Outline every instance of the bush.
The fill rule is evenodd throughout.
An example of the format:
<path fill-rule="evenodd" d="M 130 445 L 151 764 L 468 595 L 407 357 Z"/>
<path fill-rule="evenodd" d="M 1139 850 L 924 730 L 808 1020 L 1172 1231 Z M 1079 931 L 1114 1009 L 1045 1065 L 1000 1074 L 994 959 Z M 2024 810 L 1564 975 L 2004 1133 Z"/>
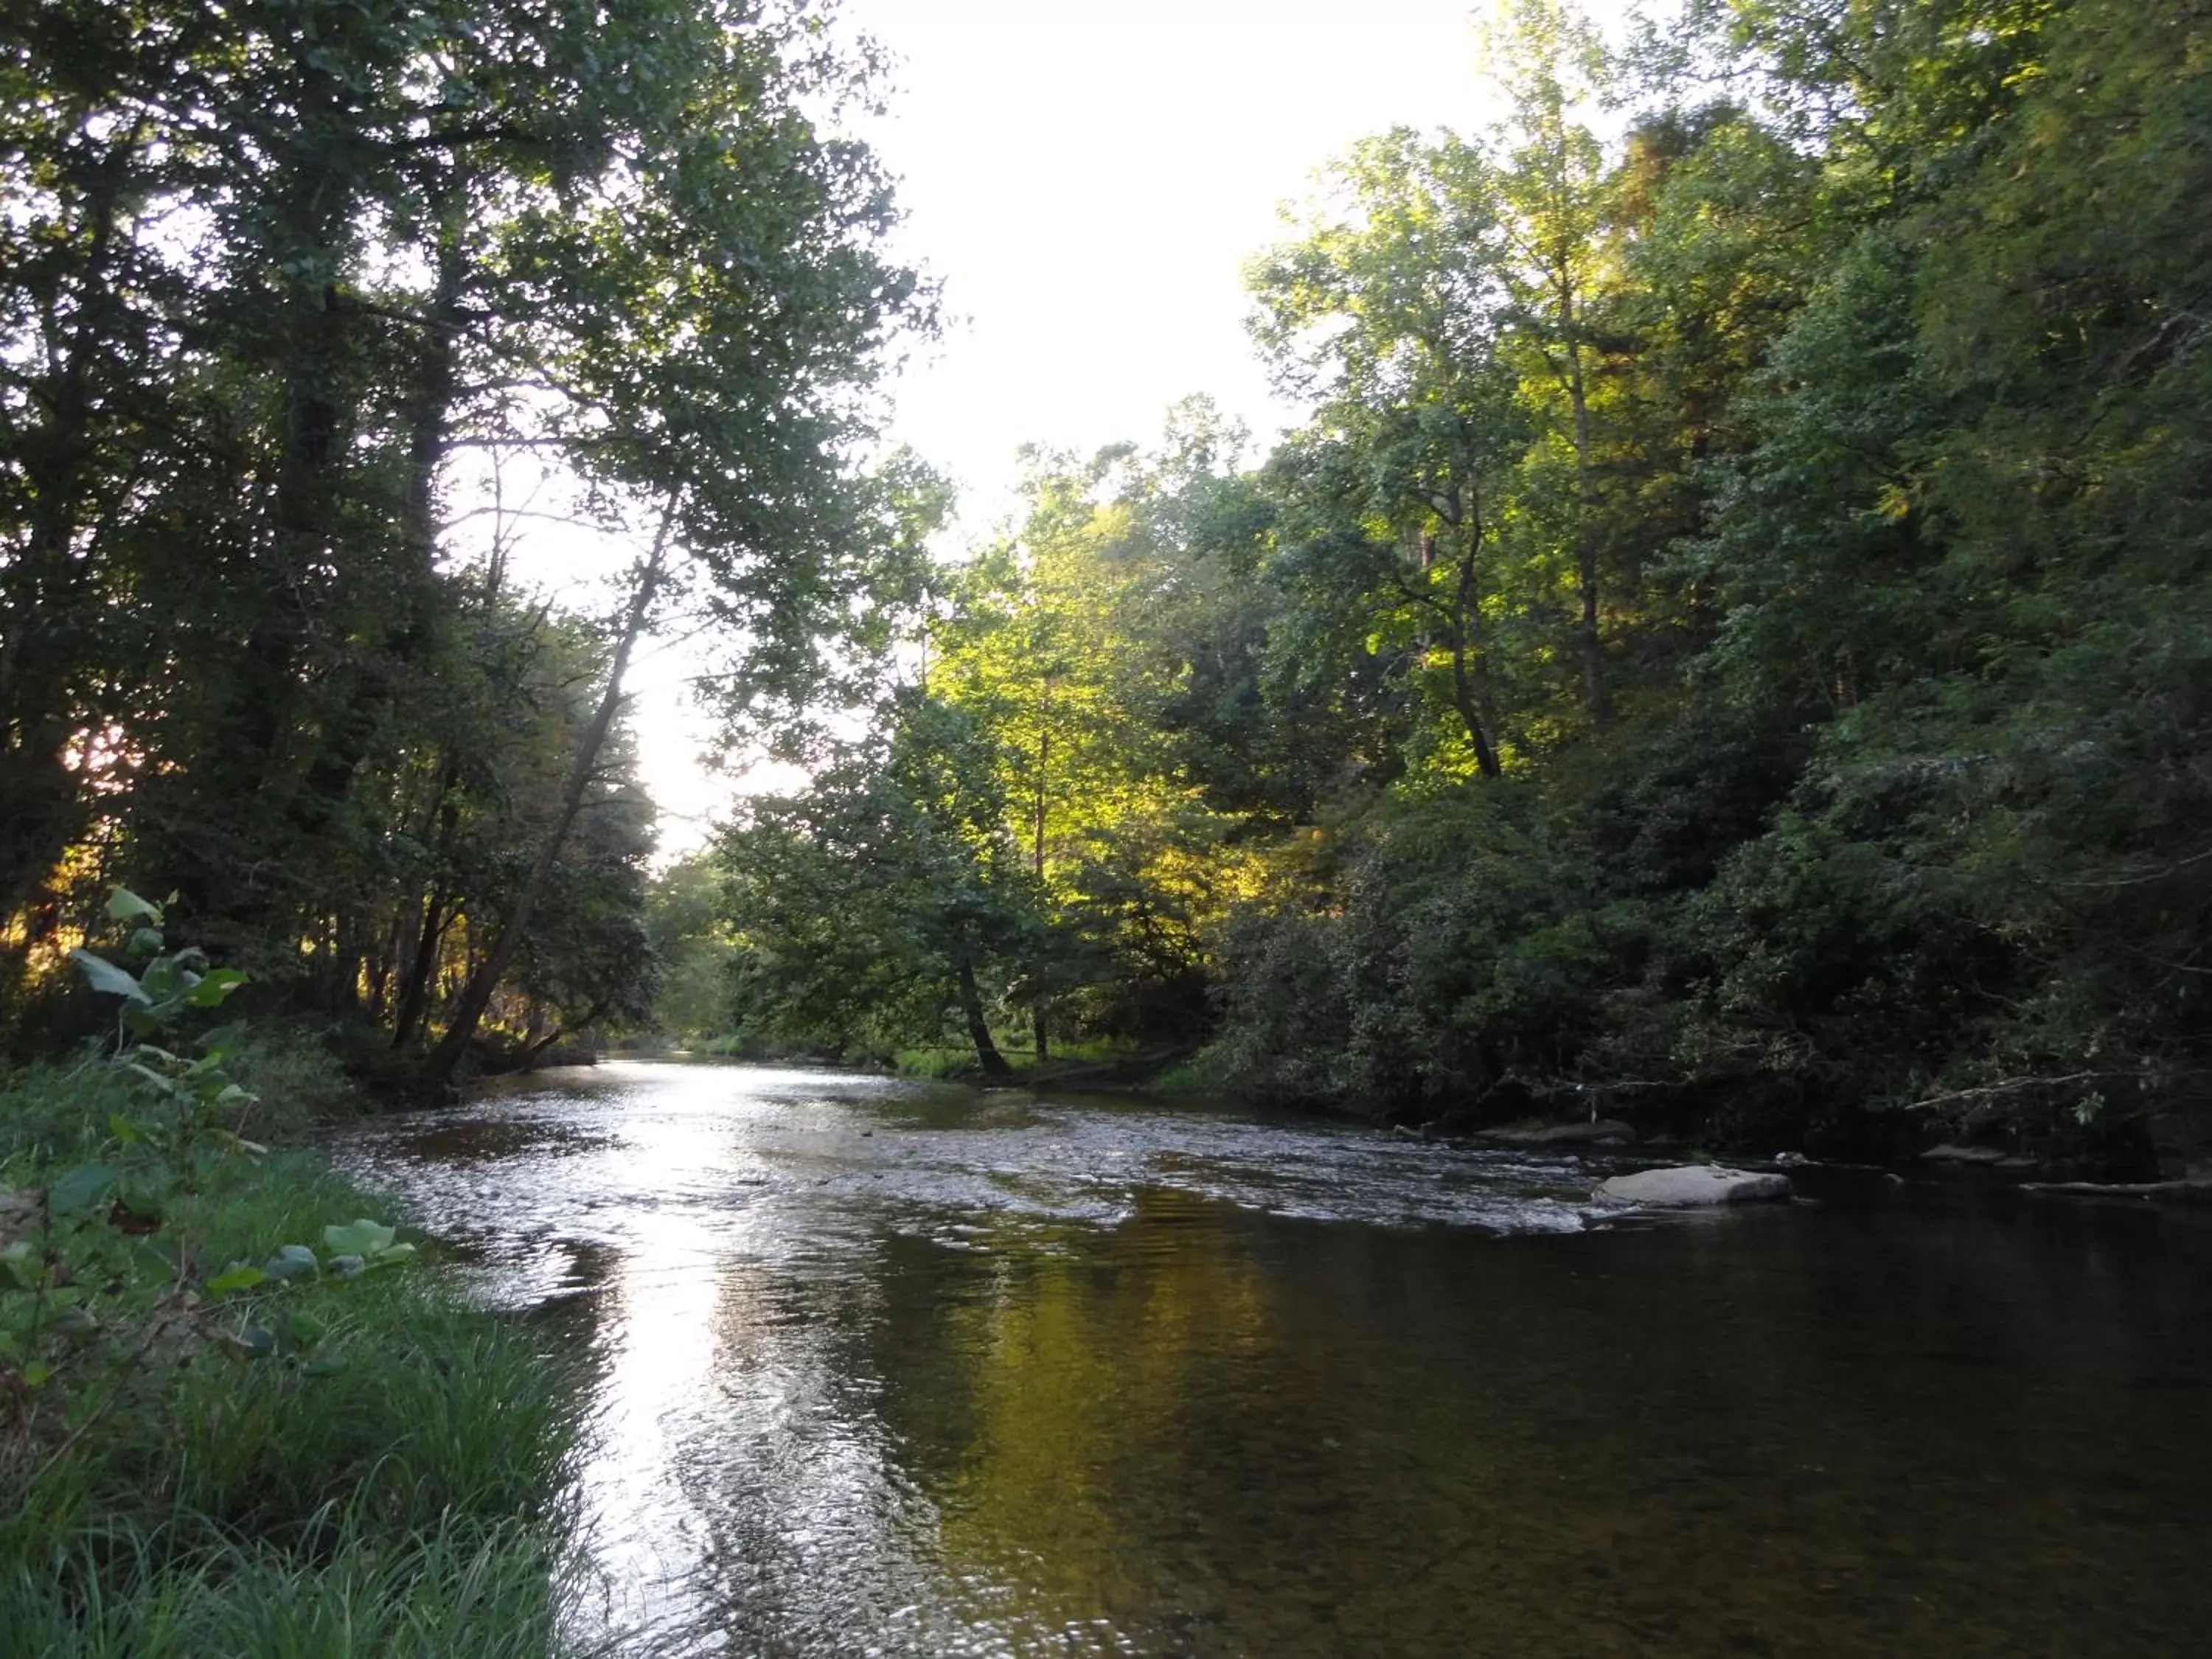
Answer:
<path fill-rule="evenodd" d="M 242 1132 L 295 1127 L 339 1097 L 334 1065 L 300 1034 L 220 1033 L 193 1059 L 170 1028 L 221 1001 L 232 983 L 161 950 L 158 908 L 120 892 L 147 966 L 136 976 L 102 958 L 81 957 L 95 988 L 119 1000 L 123 1024 L 143 1040 L 112 1061 L 33 1068 L 0 1091 L 0 1655 L 550 1652 L 556 1638 L 582 1391 L 574 1365 L 519 1326 L 461 1305 L 422 1271 L 393 1228 L 366 1219 L 382 1206 L 303 1153 L 270 1152 Z"/>

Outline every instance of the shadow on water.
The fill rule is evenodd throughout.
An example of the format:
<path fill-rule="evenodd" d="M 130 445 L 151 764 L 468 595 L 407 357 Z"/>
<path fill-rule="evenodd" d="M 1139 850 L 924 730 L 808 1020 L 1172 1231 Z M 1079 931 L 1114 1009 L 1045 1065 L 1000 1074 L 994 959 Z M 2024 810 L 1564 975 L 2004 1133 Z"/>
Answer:
<path fill-rule="evenodd" d="M 599 1436 L 585 1483 L 609 1605 L 636 1651 L 800 1655 L 2176 1654 L 2197 1651 L 2212 1608 L 2200 1558 L 2212 1520 L 2208 1231 L 2191 1218 L 1831 1179 L 1818 1204 L 1585 1231 L 1576 1205 L 1592 1173 L 1577 1164 L 1413 1144 L 1335 1125 L 757 1069 L 625 1066 L 358 1133 L 346 1156 L 467 1247 L 487 1297 L 541 1312 L 600 1357 Z"/>

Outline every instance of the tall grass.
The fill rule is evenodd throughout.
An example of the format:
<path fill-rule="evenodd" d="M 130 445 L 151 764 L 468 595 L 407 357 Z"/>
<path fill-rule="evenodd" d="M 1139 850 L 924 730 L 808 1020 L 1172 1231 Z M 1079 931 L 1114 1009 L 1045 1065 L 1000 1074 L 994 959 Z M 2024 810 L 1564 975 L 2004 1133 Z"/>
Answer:
<path fill-rule="evenodd" d="M 559 1641 L 561 1562 L 538 1530 L 513 1523 L 485 1525 L 454 1517 L 422 1532 L 393 1535 L 349 1519 L 331 1528 L 330 1547 L 316 1557 L 251 1540 L 185 1548 L 159 1533 L 123 1529 L 109 1538 L 75 1540 L 46 1563 L 15 1563 L 0 1579 L 0 1655 L 31 1659 L 65 1655 L 93 1659 L 208 1659 L 211 1656 L 252 1656 L 253 1659 L 352 1659 L 352 1656 L 542 1659 Z"/>
<path fill-rule="evenodd" d="M 333 1363 L 303 1364 L 297 1354 L 234 1359 L 211 1320 L 155 1322 L 155 1287 L 111 1285 L 88 1304 L 115 1341 L 106 1360 L 64 1370 L 38 1387 L 0 1358 L 0 1434 L 12 1452 L 0 1477 L 0 1659 L 73 1659 L 73 1656 L 543 1656 L 556 1650 L 570 1581 L 573 1474 L 585 1394 L 577 1363 L 546 1334 L 459 1302 L 431 1260 L 283 1294 L 325 1328 L 313 1351 Z M 386 1207 L 301 1152 L 234 1159 L 162 1217 L 161 1226 L 209 1262 L 261 1259 L 278 1244 Z M 0 1189 L 32 1190 L 99 1145 L 115 1085 L 99 1068 L 24 1073 L 0 1090 Z M 159 1340 L 133 1342 L 133 1319 Z"/>

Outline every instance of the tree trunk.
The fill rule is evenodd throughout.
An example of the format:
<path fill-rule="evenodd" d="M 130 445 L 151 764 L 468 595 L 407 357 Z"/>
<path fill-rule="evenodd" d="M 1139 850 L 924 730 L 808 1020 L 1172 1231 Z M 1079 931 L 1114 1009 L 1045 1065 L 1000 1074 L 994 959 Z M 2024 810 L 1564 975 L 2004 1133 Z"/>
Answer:
<path fill-rule="evenodd" d="M 1480 685 L 1480 598 L 1477 581 L 1477 563 L 1482 533 L 1480 507 L 1471 497 L 1462 514 L 1462 546 L 1452 609 L 1453 630 L 1450 644 L 1454 704 L 1462 719 L 1474 748 L 1480 776 L 1495 779 L 1503 774 L 1490 734 L 1488 717 Z"/>
<path fill-rule="evenodd" d="M 500 930 L 465 985 L 448 1030 L 425 1061 L 426 1080 L 439 1085 L 450 1079 L 524 939 L 581 808 L 600 754 L 623 701 L 623 684 L 632 652 L 647 623 L 663 571 L 667 544 L 673 529 L 677 504 L 671 500 L 642 568 L 609 665 L 606 683 L 596 713 L 582 738 L 566 780 L 559 811 Z"/>
<path fill-rule="evenodd" d="M 998 1049 L 988 1027 L 972 964 L 963 948 L 957 958 L 956 969 L 958 992 L 964 1019 L 981 1069 L 988 1076 L 999 1077 L 1009 1074 L 1010 1068 Z"/>
<path fill-rule="evenodd" d="M 466 324 L 461 310 L 470 273 L 465 220 L 466 179 L 450 179 L 433 199 L 432 209 L 438 223 L 435 258 L 436 282 L 424 322 L 424 332 L 408 411 L 408 460 L 401 504 L 403 539 L 410 566 L 408 581 L 427 583 L 434 572 L 437 546 L 437 484 L 450 452 L 453 416 L 459 385 L 459 338 Z"/>
<path fill-rule="evenodd" d="M 448 866 L 459 821 L 460 805 L 453 793 L 459 780 L 459 761 L 450 753 L 441 769 L 429 815 L 436 825 L 433 847 L 435 861 L 418 911 L 412 907 L 401 928 L 398 957 L 403 962 L 391 1046 L 395 1051 L 405 1047 L 418 1029 L 428 1006 L 430 988 L 442 941 L 452 916 L 447 908 L 452 897 L 439 871 Z M 422 832 L 425 840 L 432 836 L 427 824 Z"/>
<path fill-rule="evenodd" d="M 1604 672 L 1599 629 L 1599 578 L 1595 534 L 1594 492 L 1590 424 L 1583 373 L 1582 346 L 1571 286 L 1563 282 L 1560 291 L 1560 319 L 1568 360 L 1567 387 L 1571 408 L 1576 466 L 1577 513 L 1577 556 L 1580 611 L 1577 642 L 1585 684 L 1586 699 L 1593 723 L 1602 727 L 1609 719 L 1609 697 Z"/>
<path fill-rule="evenodd" d="M 1494 779 L 1502 775 L 1502 769 L 1482 717 L 1480 701 L 1474 691 L 1464 646 L 1455 641 L 1453 650 L 1454 702 L 1474 749 L 1480 775 Z"/>
<path fill-rule="evenodd" d="M 402 985 L 391 1044 L 394 1050 L 405 1047 L 418 1028 L 428 1008 L 431 984 L 440 951 L 450 918 L 446 913 L 447 895 L 434 888 L 426 894 L 419 927 Z"/>
<path fill-rule="evenodd" d="M 605 1010 L 605 1000 L 593 1001 L 585 1017 L 571 1024 L 556 1021 L 551 1030 L 531 1043 L 525 1052 L 516 1069 L 523 1073 L 534 1071 L 540 1057 L 549 1049 L 566 1037 L 586 1031 L 599 1019 Z"/>
<path fill-rule="evenodd" d="M 36 900 L 68 846 L 82 833 L 88 811 L 81 778 L 67 762 L 70 738 L 84 714 L 70 690 L 71 668 L 82 658 L 101 607 L 89 597 L 100 562 L 79 544 L 91 504 L 85 499 L 104 425 L 96 380 L 100 362 L 117 345 L 108 332 L 119 309 L 112 283 L 118 212 L 143 131 L 137 128 L 118 137 L 79 179 L 85 210 L 78 240 L 83 250 L 75 285 L 62 278 L 41 311 L 46 374 L 27 381 L 26 422 L 10 428 L 10 459 L 21 468 L 27 489 L 15 491 L 28 538 L 0 562 L 0 801 L 6 802 L 6 822 L 0 828 L 0 923 Z M 60 289 L 73 287 L 70 307 L 53 304 Z"/>
<path fill-rule="evenodd" d="M 1048 714 L 1049 684 L 1048 680 L 1045 707 L 1041 712 L 1037 780 L 1034 812 L 1033 875 L 1038 889 L 1038 902 L 1042 907 L 1045 870 L 1048 799 L 1047 776 L 1050 751 L 1050 733 L 1042 717 Z M 1042 960 L 1034 975 L 1032 1018 L 1035 1059 L 1041 1064 L 1048 1059 L 1048 1018 Z"/>

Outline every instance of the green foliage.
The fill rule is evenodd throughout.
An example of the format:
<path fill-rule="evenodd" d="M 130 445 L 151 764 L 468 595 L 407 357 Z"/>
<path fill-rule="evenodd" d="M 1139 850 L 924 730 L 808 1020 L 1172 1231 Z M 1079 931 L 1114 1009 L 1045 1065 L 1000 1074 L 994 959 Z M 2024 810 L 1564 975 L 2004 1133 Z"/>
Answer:
<path fill-rule="evenodd" d="M 296 1152 L 257 1153 L 198 1124 L 204 1090 L 163 1068 L 134 1066 L 142 1042 L 112 1064 L 32 1069 L 0 1092 L 0 1653 L 31 1655 L 226 1651 L 544 1653 L 555 1645 L 564 1594 L 568 1481 L 580 1431 L 578 1378 L 526 1332 L 459 1305 L 422 1274 L 386 1272 L 413 1255 L 392 1226 L 358 1218 L 369 1201 Z"/>
<path fill-rule="evenodd" d="M 2191 200 L 2203 169 L 2203 76 L 2174 73 L 2206 51 L 2200 9 L 2151 12 L 2081 0 L 2074 5 L 1919 8 L 1897 28 L 1858 11 L 1730 8 L 1705 50 L 1752 52 L 1770 108 L 1826 113 L 1787 143 L 1735 106 L 1646 118 L 1616 173 L 1621 240 L 1598 310 L 1625 355 L 1620 402 L 1592 407 L 1638 492 L 1607 503 L 1622 529 L 1673 546 L 1641 562 L 1614 623 L 1662 644 L 1627 726 L 1542 757 L 1522 792 L 1427 793 L 1419 809 L 1387 802 L 1354 823 L 1328 865 L 1228 933 L 1229 1020 L 1218 1055 L 1253 1085 L 1300 1095 L 1516 1110 L 1528 1100 L 1609 1094 L 1611 1107 L 1721 1117 L 1740 1133 L 1802 1136 L 1868 1105 L 1934 1099 L 1942 1111 L 2063 1143 L 2093 1123 L 2119 1157 L 2147 1115 L 2203 1096 L 2206 1036 L 2200 945 L 2211 901 L 2203 835 L 2206 732 L 2205 391 L 2192 309 L 2206 259 Z"/>
<path fill-rule="evenodd" d="M 1024 871 L 1006 827 L 1006 809 L 988 741 L 962 713 L 915 693 L 896 702 L 882 766 L 860 749 L 822 775 L 805 797 L 757 803 L 752 818 L 727 837 L 722 854 L 729 876 L 727 902 L 737 942 L 735 1003 L 748 1036 L 836 1053 L 886 1052 L 904 1030 L 932 1033 L 953 1013 L 982 1018 L 979 977 L 1018 952 L 1033 920 Z"/>
<path fill-rule="evenodd" d="M 931 295 L 881 250 L 893 211 L 880 168 L 826 124 L 869 87 L 870 54 L 839 46 L 811 8 L 704 0 L 617 0 L 588 18 L 530 3 L 278 4 L 214 15 L 167 0 L 132 11 L 64 0 L 0 26 L 0 149 L 8 154 L 10 210 L 0 228 L 0 996 L 11 1051 L 81 1033 L 93 1006 L 55 965 L 114 879 L 178 895 L 170 931 L 216 971 L 251 974 L 257 1008 L 374 1024 L 403 1051 L 462 1017 L 449 971 L 507 933 L 489 1013 L 496 1047 L 526 1052 L 554 1032 L 641 1021 L 650 988 L 641 915 L 650 829 L 619 722 L 597 722 L 622 639 L 514 589 L 517 538 L 549 516 L 613 536 L 663 526 L 662 577 L 642 612 L 681 595 L 733 644 L 715 684 L 767 718 L 867 655 L 914 582 L 909 528 L 933 484 L 910 463 L 862 473 L 876 376 L 895 335 L 930 326 Z M 554 481 L 519 510 L 514 480 L 550 471 Z"/>
<path fill-rule="evenodd" d="M 693 856 L 672 864 L 655 877 L 647 901 L 646 927 L 658 966 L 653 1019 L 654 1029 L 689 1046 L 728 1033 L 733 1017 L 730 1000 L 737 946 L 720 916 L 717 867 L 710 857 Z"/>
<path fill-rule="evenodd" d="M 561 1565 L 539 1534 L 527 1527 L 453 1516 L 395 1541 L 374 1517 L 349 1512 L 335 1525 L 321 1560 L 267 1547 L 211 1542 L 193 1551 L 163 1553 L 148 1536 L 88 1540 L 57 1576 L 18 1565 L 0 1578 L 0 1650 L 9 1659 L 183 1659 L 209 1653 L 334 1655 L 367 1652 L 430 1659 L 534 1659 L 557 1646 L 565 1600 L 556 1584 Z"/>
<path fill-rule="evenodd" d="M 78 959 L 94 987 L 118 997 L 141 1040 L 125 1042 L 112 1066 L 129 1078 L 136 1109 L 109 1111 L 95 1160 L 58 1169 L 46 1182 L 37 1222 L 0 1248 L 0 1377 L 42 1392 L 63 1379 L 46 1423 L 35 1410 L 11 1424 L 0 1449 L 0 1481 L 29 1475 L 32 1483 L 132 1391 L 141 1389 L 160 1350 L 208 1344 L 246 1360 L 283 1358 L 319 1376 L 344 1366 L 344 1348 L 330 1342 L 327 1317 L 295 1303 L 325 1280 L 345 1280 L 406 1261 L 414 1252 L 387 1227 L 366 1220 L 323 1229 L 324 1256 L 300 1244 L 279 1243 L 264 1263 L 217 1253 L 204 1225 L 206 1203 L 238 1182 L 237 1162 L 265 1157 L 268 1150 L 224 1123 L 252 1105 L 252 1097 L 229 1077 L 220 1045 L 190 1058 L 150 1042 L 198 1011 L 220 1006 L 244 976 L 199 973 L 163 946 L 163 908 L 118 887 L 106 907 L 112 919 L 135 926 L 131 945 L 149 959 L 136 976 L 86 951 Z"/>
<path fill-rule="evenodd" d="M 821 960 L 882 1022 L 871 1043 L 932 1037 L 951 957 L 913 918 L 958 915 L 1001 1014 L 1049 1005 L 1103 1031 L 1120 996 L 1166 994 L 1216 1038 L 1197 1073 L 1264 1094 L 1483 1117 L 1595 1108 L 1723 1134 L 1881 1146 L 1893 1133 L 1982 1132 L 2118 1161 L 2185 1163 L 2207 1150 L 2212 712 L 2212 354 L 2203 350 L 2212 14 L 2101 0 L 1948 0 L 1932 6 L 1696 3 L 1633 87 L 1569 6 L 1526 0 L 1490 37 L 1507 119 L 1485 137 L 1389 132 L 1340 161 L 1289 241 L 1252 263 L 1256 341 L 1313 418 L 1249 471 L 1204 441 L 1036 465 L 1024 522 L 949 580 L 927 630 L 927 682 L 889 709 L 875 750 L 806 808 L 775 807 L 781 856 L 732 843 L 750 950 L 750 1006 L 829 1006 L 797 965 Z M 854 823 L 918 824 L 942 811 L 944 857 L 830 830 L 832 795 Z M 1617 148 L 1594 136 L 1591 105 L 1640 100 Z"/>
<path fill-rule="evenodd" d="M 1032 455 L 1027 514 L 1016 536 L 943 574 L 924 630 L 921 681 L 884 689 L 868 739 L 848 747 L 802 796 L 760 801 L 720 850 L 741 1026 L 759 1041 L 878 1058 L 963 1030 L 986 1072 L 1006 1068 L 991 1026 L 1024 1020 L 1030 1048 L 1091 1037 L 1177 1038 L 1203 1024 L 1203 930 L 1249 882 L 1249 862 L 1229 839 L 1236 820 L 1209 805 L 1189 773 L 1201 766 L 1250 799 L 1298 789 L 1285 751 L 1224 754 L 1251 726 L 1232 706 L 1254 696 L 1253 640 L 1227 569 L 1253 528 L 1249 501 L 1231 490 L 1228 468 L 1238 441 L 1206 407 L 1182 409 L 1156 456 L 1116 446 L 1080 465 L 1064 457 Z M 1218 693 L 1194 693 L 1194 655 L 1216 673 Z"/>

